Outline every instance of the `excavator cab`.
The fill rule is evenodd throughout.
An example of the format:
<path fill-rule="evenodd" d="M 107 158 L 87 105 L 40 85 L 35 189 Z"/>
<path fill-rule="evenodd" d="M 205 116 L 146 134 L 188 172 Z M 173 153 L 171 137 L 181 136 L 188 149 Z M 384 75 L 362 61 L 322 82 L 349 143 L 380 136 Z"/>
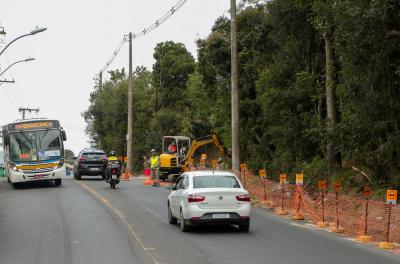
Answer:
<path fill-rule="evenodd" d="M 183 136 L 163 136 L 162 149 L 163 152 L 160 156 L 160 162 L 159 175 L 161 180 L 165 180 L 169 179 L 172 181 L 184 171 L 190 171 L 193 167 L 194 169 L 203 168 L 211 168 L 212 161 L 222 157 L 230 159 L 230 152 L 226 149 L 221 141 L 216 134 L 212 133 L 211 134 L 191 141 L 190 138 Z"/>
<path fill-rule="evenodd" d="M 160 156 L 160 180 L 166 180 L 170 174 L 180 174 L 182 171 L 182 167 L 187 153 L 191 145 L 191 141 L 189 137 L 183 136 L 164 136 L 162 143 L 162 153 Z"/>

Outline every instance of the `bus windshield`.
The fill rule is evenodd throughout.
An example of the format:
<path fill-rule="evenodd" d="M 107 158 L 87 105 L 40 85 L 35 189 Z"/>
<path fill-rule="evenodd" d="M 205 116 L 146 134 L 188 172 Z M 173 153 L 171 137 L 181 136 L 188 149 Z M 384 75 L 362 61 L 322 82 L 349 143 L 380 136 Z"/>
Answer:
<path fill-rule="evenodd" d="M 53 159 L 61 157 L 62 153 L 62 143 L 59 130 L 54 129 L 52 130 L 28 131 L 23 131 L 10 133 L 10 161 L 41 161 Z"/>

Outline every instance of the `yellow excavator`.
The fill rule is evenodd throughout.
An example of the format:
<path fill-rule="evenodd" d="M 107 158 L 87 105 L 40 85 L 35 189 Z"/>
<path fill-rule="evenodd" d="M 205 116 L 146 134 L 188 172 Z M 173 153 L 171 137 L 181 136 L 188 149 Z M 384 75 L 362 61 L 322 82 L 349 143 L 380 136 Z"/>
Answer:
<path fill-rule="evenodd" d="M 181 136 L 164 136 L 162 144 L 163 153 L 160 156 L 160 180 L 167 180 L 174 181 L 183 171 L 190 171 L 192 167 L 197 167 L 201 164 L 202 166 L 211 168 L 211 162 L 207 161 L 217 160 L 219 158 L 226 158 L 230 159 L 230 154 L 219 139 L 215 133 L 211 133 L 211 134 L 191 141 L 189 137 Z"/>

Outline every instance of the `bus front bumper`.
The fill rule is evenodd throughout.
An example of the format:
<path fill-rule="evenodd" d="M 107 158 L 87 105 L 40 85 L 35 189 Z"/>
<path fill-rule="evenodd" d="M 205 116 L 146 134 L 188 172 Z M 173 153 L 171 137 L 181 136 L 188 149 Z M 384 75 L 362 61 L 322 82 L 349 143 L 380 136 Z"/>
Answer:
<path fill-rule="evenodd" d="M 47 172 L 29 173 L 25 173 L 20 171 L 16 171 L 10 170 L 9 178 L 11 183 L 26 182 L 31 181 L 48 180 L 52 180 L 64 178 L 66 175 L 66 169 L 65 165 L 61 167 Z"/>

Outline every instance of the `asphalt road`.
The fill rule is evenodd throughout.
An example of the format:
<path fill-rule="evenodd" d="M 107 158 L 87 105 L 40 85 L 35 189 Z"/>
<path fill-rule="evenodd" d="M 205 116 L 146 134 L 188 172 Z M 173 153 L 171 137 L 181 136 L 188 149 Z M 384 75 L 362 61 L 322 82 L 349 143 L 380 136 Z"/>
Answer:
<path fill-rule="evenodd" d="M 36 263 L 40 264 L 61 263 L 145 263 L 192 264 L 198 263 L 255 264 L 322 263 L 326 264 L 347 263 L 351 264 L 400 263 L 400 256 L 377 249 L 373 247 L 355 243 L 344 238 L 321 230 L 317 230 L 276 216 L 267 210 L 255 208 L 252 212 L 252 221 L 249 233 L 241 233 L 233 226 L 203 227 L 197 228 L 189 233 L 181 233 L 178 227 L 167 224 L 166 198 L 169 192 L 166 188 L 144 187 L 138 179 L 128 182 L 121 182 L 114 191 L 105 182 L 94 180 L 64 180 L 62 187 L 56 187 L 50 184 L 35 184 L 16 190 L 1 179 L 0 184 L 0 263 L 13 264 Z"/>

